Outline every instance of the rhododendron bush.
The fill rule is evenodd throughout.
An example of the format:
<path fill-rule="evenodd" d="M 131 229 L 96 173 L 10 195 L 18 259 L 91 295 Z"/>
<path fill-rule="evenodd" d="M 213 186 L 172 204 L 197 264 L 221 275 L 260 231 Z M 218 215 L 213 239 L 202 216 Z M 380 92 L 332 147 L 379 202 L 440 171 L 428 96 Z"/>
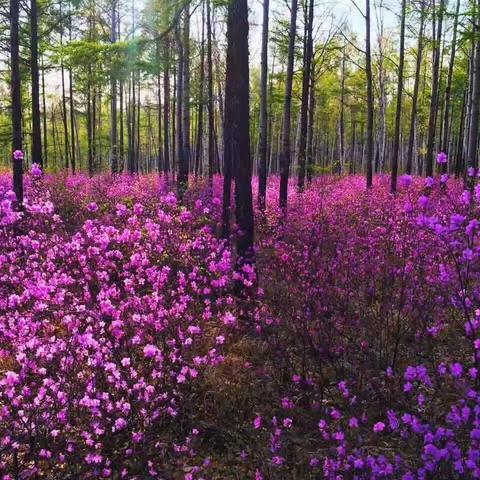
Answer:
<path fill-rule="evenodd" d="M 17 211 L 9 177 L 0 177 L 0 472 L 3 479 L 52 478 L 205 479 L 236 478 L 271 479 L 299 478 L 366 479 L 480 478 L 480 287 L 479 210 L 477 192 L 463 191 L 463 184 L 446 176 L 426 180 L 402 176 L 397 197 L 390 196 L 388 178 L 377 177 L 373 190 L 366 193 L 362 177 L 318 177 L 302 194 L 291 189 L 287 219 L 275 207 L 279 182 L 272 178 L 267 194 L 267 212 L 256 212 L 256 270 L 247 266 L 236 272 L 234 254 L 218 235 L 221 218 L 221 178 L 210 187 L 201 181 L 193 181 L 182 205 L 168 180 L 154 176 L 43 176 L 36 167 L 26 179 L 24 210 Z M 237 295 L 242 282 L 248 293 Z"/>

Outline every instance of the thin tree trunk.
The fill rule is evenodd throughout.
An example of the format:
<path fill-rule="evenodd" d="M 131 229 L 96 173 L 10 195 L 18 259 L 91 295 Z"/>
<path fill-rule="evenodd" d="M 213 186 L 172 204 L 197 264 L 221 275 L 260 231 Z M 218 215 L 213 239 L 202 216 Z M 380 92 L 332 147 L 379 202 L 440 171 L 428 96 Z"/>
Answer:
<path fill-rule="evenodd" d="M 196 178 L 199 174 L 203 154 L 203 128 L 204 106 L 205 70 L 205 25 L 205 0 L 202 3 L 202 21 L 201 44 L 200 54 L 199 75 L 199 94 L 197 118 L 197 135 L 195 151 L 195 161 L 194 172 Z"/>
<path fill-rule="evenodd" d="M 391 192 L 395 193 L 397 189 L 398 161 L 399 156 L 400 144 L 401 115 L 402 111 L 403 80 L 404 72 L 405 42 L 405 28 L 406 6 L 406 0 L 402 0 L 400 43 L 397 90 L 397 100 L 395 121 L 394 144 L 392 155 Z"/>
<path fill-rule="evenodd" d="M 70 132 L 71 154 L 71 165 L 72 173 L 74 174 L 76 170 L 76 148 L 75 133 L 76 135 L 75 126 L 75 112 L 74 108 L 73 87 L 73 76 L 71 67 L 69 67 L 69 97 L 70 119 Z M 72 42 L 72 4 L 70 1 L 69 16 L 69 41 Z"/>
<path fill-rule="evenodd" d="M 45 168 L 48 162 L 48 140 L 47 119 L 46 95 L 45 82 L 45 70 L 43 58 L 42 54 L 42 106 L 43 128 L 43 160 Z"/>
<path fill-rule="evenodd" d="M 374 108 L 373 85 L 371 50 L 371 27 L 370 4 L 370 0 L 366 0 L 366 12 L 365 16 L 366 26 L 366 65 L 367 87 L 367 127 L 366 150 L 365 154 L 366 158 L 366 182 L 367 188 L 371 188 L 373 185 L 373 125 Z"/>
<path fill-rule="evenodd" d="M 184 10 L 183 31 L 183 40 L 182 44 L 183 50 L 183 94 L 182 117 L 183 124 L 182 128 L 183 140 L 183 160 L 182 173 L 185 178 L 182 179 L 188 188 L 188 178 L 191 155 L 191 143 L 190 139 L 191 131 L 190 92 L 190 11 L 188 3 Z"/>
<path fill-rule="evenodd" d="M 206 0 L 207 4 L 207 75 L 208 79 L 207 86 L 208 124 L 208 176 L 211 184 L 213 178 L 214 148 L 214 134 L 215 136 L 214 126 L 213 91 L 213 75 L 212 52 L 212 39 L 211 16 L 211 0 Z"/>
<path fill-rule="evenodd" d="M 285 92 L 283 125 L 282 134 L 282 148 L 280 154 L 280 180 L 279 205 L 281 209 L 286 210 L 287 206 L 288 190 L 288 182 L 291 159 L 291 113 L 292 93 L 294 58 L 296 31 L 296 25 L 298 5 L 297 0 L 292 0 L 291 7 L 291 14 L 289 34 L 289 43 L 287 69 Z"/>
<path fill-rule="evenodd" d="M 188 179 L 188 164 L 185 170 L 185 157 L 183 128 L 184 126 L 183 118 L 184 90 L 184 52 L 183 43 L 180 34 L 180 28 L 176 27 L 176 32 L 178 57 L 176 99 L 176 140 L 178 156 L 177 157 L 178 167 L 177 190 L 179 199 L 182 199 L 187 187 Z"/>
<path fill-rule="evenodd" d="M 20 7 L 19 0 L 10 0 L 10 55 L 11 77 L 12 133 L 12 151 L 22 151 L 22 112 L 21 89 L 20 63 L 19 46 L 19 9 Z M 15 159 L 12 153 L 13 171 L 13 189 L 16 195 L 16 199 L 20 207 L 23 203 L 23 159 Z"/>
<path fill-rule="evenodd" d="M 340 172 L 343 170 L 345 161 L 345 88 L 346 76 L 345 72 L 346 66 L 346 62 L 345 47 L 344 45 L 342 62 L 341 85 L 340 113 Z"/>
<path fill-rule="evenodd" d="M 305 16 L 305 39 L 303 70 L 302 91 L 300 130 L 299 148 L 298 155 L 298 189 L 303 192 L 305 181 L 307 136 L 308 134 L 308 114 L 309 100 L 310 78 L 310 74 L 313 50 L 313 30 L 314 8 L 314 0 L 309 0 L 308 5 L 308 12 Z"/>
<path fill-rule="evenodd" d="M 313 174 L 314 160 L 314 133 L 315 111 L 315 77 L 316 73 L 315 62 L 312 62 L 312 66 L 310 74 L 310 86 L 309 109 L 308 131 L 307 146 L 307 166 L 306 173 L 308 182 L 311 182 Z"/>
<path fill-rule="evenodd" d="M 478 144 L 479 127 L 480 105 L 480 40 L 477 36 L 480 29 L 478 24 L 480 20 L 480 0 L 475 1 L 474 15 L 473 20 L 475 37 L 473 41 L 475 46 L 474 47 L 473 72 L 473 86 L 471 102 L 470 126 L 467 163 L 469 168 L 473 170 L 473 174 L 469 174 L 468 181 L 468 185 L 472 190 L 474 183 L 474 179 L 477 172 L 478 164 L 477 152 Z"/>
<path fill-rule="evenodd" d="M 465 89 L 462 105 L 459 130 L 458 135 L 457 147 L 457 151 L 455 161 L 455 177 L 459 178 L 464 167 L 464 146 L 465 128 L 467 108 L 468 91 Z"/>
<path fill-rule="evenodd" d="M 62 121 L 63 129 L 64 145 L 65 163 L 65 167 L 68 171 L 69 165 L 69 137 L 67 117 L 66 104 L 65 74 L 64 62 L 62 57 L 61 62 L 61 80 L 62 102 Z M 63 36 L 64 34 L 63 17 L 60 22 L 60 45 L 63 46 Z M 63 1 L 61 0 L 60 3 L 60 15 L 62 18 L 62 13 Z"/>
<path fill-rule="evenodd" d="M 412 173 L 413 155 L 413 151 L 415 138 L 415 134 L 417 110 L 419 92 L 421 68 L 422 64 L 422 58 L 424 46 L 424 41 L 425 9 L 425 5 L 424 0 L 421 1 L 420 21 L 420 25 L 417 50 L 416 68 L 415 73 L 414 87 L 412 99 L 412 107 L 411 111 L 409 135 L 407 152 L 406 173 L 410 175 Z"/>
<path fill-rule="evenodd" d="M 162 89 L 161 80 L 161 51 L 160 42 L 161 41 L 157 40 L 156 45 L 156 53 L 158 66 L 157 79 L 157 95 L 158 105 L 157 118 L 158 128 L 157 132 L 158 140 L 157 165 L 157 171 L 160 175 L 162 171 L 162 161 L 163 157 L 162 146 L 162 104 L 161 93 Z"/>
<path fill-rule="evenodd" d="M 117 145 L 118 143 L 117 124 L 117 80 L 113 73 L 111 80 L 111 173 L 115 175 L 118 171 Z M 111 43 L 115 45 L 116 41 L 117 28 L 116 23 L 117 16 L 116 12 L 117 4 L 116 0 L 112 0 L 112 12 L 111 35 Z"/>
<path fill-rule="evenodd" d="M 169 143 L 170 117 L 170 85 L 169 70 L 170 66 L 169 51 L 169 42 L 168 37 L 165 39 L 164 50 L 164 79 L 163 83 L 164 89 L 164 123 L 163 121 L 164 134 L 163 138 L 164 144 L 164 173 L 167 177 L 170 169 L 170 147 Z"/>
<path fill-rule="evenodd" d="M 32 162 L 36 163 L 43 167 L 41 132 L 40 99 L 39 72 L 38 51 L 38 19 L 37 0 L 31 0 L 30 5 L 31 10 L 30 15 L 30 21 L 31 33 L 30 44 L 31 58 L 30 60 L 31 74 L 32 115 Z"/>
<path fill-rule="evenodd" d="M 430 104 L 430 108 L 428 129 L 426 162 L 426 176 L 429 177 L 433 176 L 434 156 L 435 141 L 437 120 L 438 106 L 440 71 L 440 62 L 441 46 L 443 19 L 445 4 L 445 0 L 440 0 L 440 4 L 438 8 L 438 23 L 436 29 L 436 33 L 432 73 L 432 92 Z M 434 6 L 434 13 L 437 13 L 435 5 Z"/>
<path fill-rule="evenodd" d="M 451 46 L 451 52 L 448 73 L 445 94 L 444 120 L 443 127 L 443 132 L 442 151 L 449 156 L 449 150 L 448 146 L 450 130 L 450 112 L 451 90 L 455 61 L 457 41 L 458 20 L 460 8 L 460 0 L 457 0 L 456 10 L 454 19 L 453 36 Z M 444 174 L 447 168 L 447 164 L 443 164 L 442 168 Z"/>
<path fill-rule="evenodd" d="M 268 67 L 268 48 L 269 26 L 269 0 L 263 0 L 263 17 L 262 34 L 261 67 L 260 105 L 259 160 L 259 176 L 258 199 L 258 205 L 261 210 L 265 210 L 266 200 L 267 176 L 267 162 L 268 140 L 267 132 L 268 122 L 267 97 Z"/>

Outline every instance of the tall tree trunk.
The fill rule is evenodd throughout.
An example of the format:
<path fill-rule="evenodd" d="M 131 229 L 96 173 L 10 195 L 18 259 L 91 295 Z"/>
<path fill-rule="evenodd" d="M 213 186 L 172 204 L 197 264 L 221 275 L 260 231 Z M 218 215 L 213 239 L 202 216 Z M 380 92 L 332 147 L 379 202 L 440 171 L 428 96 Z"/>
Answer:
<path fill-rule="evenodd" d="M 440 65 L 441 45 L 443 20 L 445 5 L 445 0 L 440 0 L 438 11 L 434 4 L 434 11 L 435 17 L 438 17 L 438 22 L 436 28 L 436 33 L 432 72 L 432 92 L 430 104 L 430 108 L 428 129 L 426 162 L 426 176 L 429 177 L 433 176 L 434 156 L 435 141 L 437 120 L 440 76 Z"/>
<path fill-rule="evenodd" d="M 422 63 L 422 58 L 424 46 L 424 38 L 425 12 L 425 5 L 424 0 L 421 0 L 420 21 L 419 35 L 418 40 L 416 64 L 414 87 L 412 99 L 412 107 L 411 111 L 409 135 L 407 152 L 406 169 L 407 174 L 412 174 L 413 152 L 415 139 L 416 117 L 417 117 L 419 89 L 420 83 L 420 78 Z"/>
<path fill-rule="evenodd" d="M 473 78 L 473 86 L 471 102 L 470 126 L 467 163 L 469 168 L 473 170 L 473 175 L 469 174 L 468 185 L 472 190 L 474 184 L 474 180 L 478 167 L 478 159 L 477 155 L 479 128 L 480 106 L 480 39 L 478 36 L 480 29 L 479 25 L 480 19 L 480 0 L 476 0 L 475 4 L 473 22 L 475 35 L 474 39 Z"/>
<path fill-rule="evenodd" d="M 71 154 L 71 165 L 72 173 L 74 174 L 76 170 L 76 159 L 75 122 L 74 97 L 73 99 L 73 78 L 72 69 L 73 68 L 69 67 L 69 98 L 70 120 L 70 132 Z M 72 42 L 72 4 L 70 0 L 69 17 L 69 41 Z"/>
<path fill-rule="evenodd" d="M 457 149 L 455 161 L 455 177 L 459 178 L 464 167 L 464 150 L 465 142 L 464 144 L 465 134 L 465 130 L 467 108 L 468 90 L 465 90 L 463 99 L 460 119 L 460 123 L 458 135 L 457 145 Z"/>
<path fill-rule="evenodd" d="M 176 100 L 176 140 L 178 156 L 177 158 L 178 166 L 178 170 L 177 187 L 178 197 L 182 199 L 187 187 L 188 181 L 188 165 L 185 160 L 186 159 L 185 150 L 183 129 L 184 125 L 183 118 L 184 100 L 184 48 L 180 33 L 180 28 L 177 26 L 176 31 L 178 56 L 177 77 Z"/>
<path fill-rule="evenodd" d="M 21 89 L 19 42 L 19 11 L 20 5 L 19 0 L 10 0 L 10 54 L 11 76 L 11 105 L 12 127 L 12 151 L 22 151 L 22 112 Z M 23 158 L 16 159 L 12 153 L 13 171 L 13 189 L 16 195 L 16 199 L 20 207 L 23 203 Z"/>
<path fill-rule="evenodd" d="M 200 53 L 199 74 L 199 94 L 197 118 L 197 135 L 195 151 L 195 163 L 194 170 L 195 178 L 199 175 L 203 154 L 203 128 L 204 106 L 205 71 L 205 17 L 205 1 L 202 1 L 202 20 L 201 43 Z"/>
<path fill-rule="evenodd" d="M 316 73 L 315 62 L 312 62 L 312 65 L 310 75 L 310 87 L 309 110 L 308 130 L 307 145 L 307 164 L 306 173 L 308 182 L 311 182 L 313 174 L 314 160 L 314 132 L 315 110 L 315 77 Z"/>
<path fill-rule="evenodd" d="M 207 75 L 208 79 L 207 86 L 208 125 L 208 175 L 211 184 L 213 178 L 215 146 L 214 141 L 215 130 L 214 123 L 213 90 L 213 70 L 212 47 L 211 3 L 211 0 L 206 0 L 207 4 Z"/>
<path fill-rule="evenodd" d="M 314 0 L 309 0 L 308 5 L 308 14 L 306 11 L 305 20 L 304 53 L 303 68 L 302 91 L 300 130 L 300 134 L 298 156 L 298 189 L 303 192 L 305 181 L 306 149 L 307 145 L 308 125 L 309 92 L 310 88 L 310 74 L 313 51 L 313 29 L 314 7 Z"/>
<path fill-rule="evenodd" d="M 117 80 L 113 72 L 111 80 L 111 152 L 111 173 L 115 175 L 118 171 L 118 158 L 117 150 L 118 146 L 117 121 Z M 112 9 L 111 16 L 112 14 L 111 29 L 111 43 L 114 44 L 116 43 L 117 28 L 116 24 L 117 14 L 116 15 L 117 4 L 116 0 L 112 0 Z"/>
<path fill-rule="evenodd" d="M 91 73 L 92 68 L 90 64 L 88 67 L 87 96 L 87 116 L 86 120 L 87 124 L 87 132 L 88 154 L 88 170 L 90 177 L 94 175 L 94 151 L 92 115 L 92 96 Z"/>
<path fill-rule="evenodd" d="M 164 119 L 163 123 L 164 133 L 163 137 L 164 145 L 164 173 L 167 177 L 170 169 L 170 144 L 169 139 L 170 131 L 170 84 L 169 71 L 170 67 L 169 62 L 170 62 L 169 53 L 169 40 L 166 36 L 164 46 L 164 79 L 163 83 L 164 89 Z"/>
<path fill-rule="evenodd" d="M 65 163 L 65 167 L 68 171 L 69 165 L 69 137 L 67 116 L 66 101 L 65 76 L 65 69 L 64 67 L 63 56 L 60 63 L 61 71 L 61 81 L 62 103 L 62 119 L 63 131 L 64 147 Z M 64 27 L 63 12 L 63 0 L 61 0 L 60 3 L 60 45 L 63 46 Z"/>
<path fill-rule="evenodd" d="M 268 131 L 267 133 L 268 121 L 267 99 L 268 65 L 268 48 L 269 26 L 269 0 L 263 0 L 263 15 L 262 36 L 261 59 L 261 75 L 260 98 L 259 155 L 259 175 L 258 198 L 258 206 L 264 211 L 266 202 L 267 172 Z"/>
<path fill-rule="evenodd" d="M 451 46 L 451 52 L 448 73 L 445 94 L 445 101 L 443 125 L 443 132 L 442 151 L 449 156 L 449 150 L 450 120 L 450 113 L 451 91 L 455 61 L 457 41 L 458 20 L 460 8 L 460 0 L 457 0 L 457 2 L 454 20 L 453 35 Z M 442 164 L 442 173 L 445 173 L 447 169 L 447 164 Z"/>
<path fill-rule="evenodd" d="M 225 104 L 225 126 L 224 159 L 226 168 L 228 162 L 233 169 L 235 180 L 235 202 L 236 222 L 239 228 L 236 244 L 240 265 L 246 262 L 250 263 L 254 261 L 254 254 L 253 250 L 254 234 L 253 202 L 251 185 L 252 165 L 250 152 L 249 113 L 249 70 L 248 47 L 248 9 L 247 0 L 230 0 L 228 9 L 227 30 L 227 56 Z M 231 180 L 225 171 L 225 190 L 229 190 Z M 224 201 L 224 213 L 229 210 L 230 205 Z"/>
<path fill-rule="evenodd" d="M 124 168 L 125 156 L 125 151 L 124 128 L 124 83 L 122 79 L 119 84 L 119 161 L 120 159 L 119 168 L 122 172 Z"/>
<path fill-rule="evenodd" d="M 30 44 L 31 58 L 30 60 L 31 74 L 32 115 L 32 162 L 36 163 L 43 167 L 41 129 L 40 102 L 39 70 L 38 53 L 38 19 L 37 0 L 31 0 L 30 5 L 31 10 L 30 15 L 30 21 L 31 33 Z"/>
<path fill-rule="evenodd" d="M 183 49 L 183 94 L 182 117 L 183 124 L 182 128 L 183 140 L 183 175 L 187 177 L 183 179 L 188 187 L 188 178 L 191 155 L 191 144 L 190 140 L 191 130 L 190 95 L 190 12 L 188 3 L 184 11 L 183 39 L 182 43 Z"/>
<path fill-rule="evenodd" d="M 280 181 L 279 204 L 281 209 L 286 210 L 287 206 L 288 188 L 288 182 L 291 159 L 291 113 L 292 91 L 296 30 L 296 24 L 298 5 L 297 0 L 292 0 L 291 7 L 291 14 L 289 34 L 289 40 L 288 57 L 286 79 L 284 107 L 284 113 L 282 133 L 282 148 L 280 154 Z"/>
<path fill-rule="evenodd" d="M 346 62 L 345 45 L 343 51 L 341 78 L 341 87 L 340 110 L 340 167 L 339 169 L 341 174 L 342 169 L 343 171 L 345 160 L 345 88 L 346 76 L 345 72 L 346 68 Z"/>
<path fill-rule="evenodd" d="M 406 0 L 402 0 L 401 20 L 400 43 L 397 90 L 397 100 L 395 121 L 394 144 L 392 155 L 391 189 L 392 193 L 396 193 L 397 187 L 398 164 L 400 145 L 400 136 L 401 122 L 402 104 L 403 86 L 405 47 L 405 34 Z"/>
<path fill-rule="evenodd" d="M 137 119 L 136 126 L 137 124 L 136 135 L 136 139 L 135 172 L 138 174 L 140 171 L 140 163 L 141 143 L 141 139 L 140 135 L 141 131 L 141 84 L 140 73 L 138 76 L 138 83 L 137 106 L 136 111 L 137 115 Z"/>
<path fill-rule="evenodd" d="M 47 118 L 46 96 L 45 79 L 45 68 L 42 54 L 42 106 L 43 128 L 43 157 L 42 159 L 45 167 L 47 166 L 48 160 L 48 141 Z"/>
<path fill-rule="evenodd" d="M 158 140 L 157 163 L 157 171 L 160 175 L 162 171 L 162 161 L 163 157 L 162 144 L 162 101 L 161 94 L 162 90 L 161 77 L 161 51 L 160 42 L 161 41 L 157 40 L 156 45 L 156 54 L 158 66 L 157 79 L 157 99 L 158 103 L 157 120 L 158 127 L 157 134 Z"/>
<path fill-rule="evenodd" d="M 373 133 L 374 108 L 373 85 L 372 65 L 371 50 L 371 23 L 370 0 L 366 0 L 366 11 L 365 15 L 366 27 L 366 47 L 365 51 L 366 55 L 366 66 L 367 88 L 367 128 L 366 149 L 365 153 L 366 159 L 366 182 L 367 188 L 371 188 L 373 184 Z"/>

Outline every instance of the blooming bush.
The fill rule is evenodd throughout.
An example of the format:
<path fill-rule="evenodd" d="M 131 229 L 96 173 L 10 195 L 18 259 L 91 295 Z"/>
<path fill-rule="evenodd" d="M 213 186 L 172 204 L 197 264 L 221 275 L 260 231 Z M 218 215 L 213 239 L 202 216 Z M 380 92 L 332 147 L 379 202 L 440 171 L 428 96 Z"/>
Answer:
<path fill-rule="evenodd" d="M 276 207 L 279 179 L 270 179 L 266 213 L 257 212 L 257 282 L 252 269 L 235 272 L 233 254 L 219 237 L 221 178 L 215 178 L 212 187 L 200 180 L 192 184 L 182 206 L 177 201 L 167 180 L 153 176 L 48 176 L 35 167 L 27 178 L 24 211 L 16 211 L 8 177 L 0 177 L 0 471 L 4 478 L 169 478 L 210 478 L 443 479 L 480 478 L 480 398 L 479 394 L 480 304 L 479 191 L 464 191 L 461 183 L 446 176 L 424 180 L 407 176 L 400 178 L 398 195 L 389 194 L 389 178 L 377 176 L 373 190 L 365 193 L 363 177 L 319 177 L 301 195 L 291 187 L 287 220 Z M 254 298 L 236 297 L 237 280 L 258 287 Z"/>

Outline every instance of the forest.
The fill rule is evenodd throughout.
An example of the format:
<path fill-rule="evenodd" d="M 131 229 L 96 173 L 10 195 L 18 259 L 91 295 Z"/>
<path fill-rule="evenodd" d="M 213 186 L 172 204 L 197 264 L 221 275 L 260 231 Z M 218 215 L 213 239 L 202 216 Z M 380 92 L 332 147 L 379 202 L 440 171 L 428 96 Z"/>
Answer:
<path fill-rule="evenodd" d="M 80 0 L 0 0 L 0 480 L 128 479 L 133 480 L 360 480 L 364 479 L 443 480 L 480 479 L 480 0 Z"/>

